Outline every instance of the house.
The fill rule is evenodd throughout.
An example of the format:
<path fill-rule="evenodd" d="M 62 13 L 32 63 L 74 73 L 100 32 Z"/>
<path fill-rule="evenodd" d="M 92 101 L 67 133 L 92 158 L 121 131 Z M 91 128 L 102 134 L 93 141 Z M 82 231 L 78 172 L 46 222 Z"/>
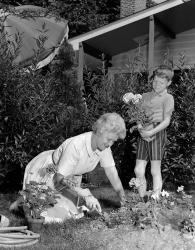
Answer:
<path fill-rule="evenodd" d="M 129 59 L 133 57 L 137 53 L 141 53 L 147 69 L 152 72 L 153 68 L 168 59 L 172 61 L 174 65 L 179 64 L 180 59 L 183 59 L 185 67 L 192 67 L 195 63 L 195 18 L 193 17 L 195 12 L 195 0 L 155 0 L 151 1 L 145 0 L 121 0 L 121 19 L 99 28 L 73 38 L 68 40 L 75 50 L 79 53 L 79 65 L 78 76 L 80 81 L 82 81 L 82 72 L 84 63 L 93 69 L 99 66 L 106 61 L 109 62 L 108 72 L 111 77 L 118 72 L 127 72 Z M 153 3 L 151 6 L 147 7 L 148 2 Z M 104 59 L 102 61 L 102 55 L 104 55 Z"/>

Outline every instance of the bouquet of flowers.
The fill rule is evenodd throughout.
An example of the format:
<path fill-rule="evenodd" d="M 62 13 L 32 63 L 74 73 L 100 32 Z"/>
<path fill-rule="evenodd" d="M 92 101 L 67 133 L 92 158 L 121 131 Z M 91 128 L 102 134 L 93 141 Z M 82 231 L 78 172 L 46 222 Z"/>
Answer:
<path fill-rule="evenodd" d="M 56 198 L 58 198 L 57 193 L 56 191 L 45 185 L 45 183 L 39 183 L 32 181 L 30 183 L 26 185 L 26 189 L 21 191 L 20 190 L 20 195 L 22 195 L 23 199 L 23 207 L 26 214 L 31 216 L 33 218 L 39 218 L 41 217 L 41 213 L 47 209 L 48 208 L 53 206 L 57 203 Z"/>
<path fill-rule="evenodd" d="M 130 92 L 128 93 L 126 93 L 123 97 L 123 101 L 126 105 L 126 114 L 130 123 L 135 123 L 138 125 L 135 127 L 140 128 L 145 128 L 149 126 L 149 118 L 146 111 L 146 108 L 143 107 L 144 102 L 142 98 L 142 95 L 138 94 L 134 94 Z"/>

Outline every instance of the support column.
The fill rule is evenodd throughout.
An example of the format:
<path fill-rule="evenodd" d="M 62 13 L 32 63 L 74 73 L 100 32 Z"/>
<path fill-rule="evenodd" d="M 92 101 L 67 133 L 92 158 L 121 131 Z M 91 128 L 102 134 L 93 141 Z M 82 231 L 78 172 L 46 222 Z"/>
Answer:
<path fill-rule="evenodd" d="M 154 40 L 155 30 L 154 17 L 153 15 L 149 17 L 149 42 L 148 59 L 148 66 L 149 78 L 152 74 L 154 65 Z"/>
<path fill-rule="evenodd" d="M 84 85 L 83 87 L 83 76 L 84 60 L 84 52 L 82 43 L 79 43 L 79 47 L 78 58 L 78 69 L 77 73 L 78 81 L 81 85 L 83 90 Z"/>
<path fill-rule="evenodd" d="M 84 89 L 85 91 L 83 77 L 84 61 L 84 53 L 83 44 L 81 43 L 79 43 L 78 59 L 77 77 L 78 82 L 80 85 L 81 95 L 82 93 L 82 98 L 85 108 L 86 113 L 87 111 L 87 106 L 84 96 L 83 98 Z"/>

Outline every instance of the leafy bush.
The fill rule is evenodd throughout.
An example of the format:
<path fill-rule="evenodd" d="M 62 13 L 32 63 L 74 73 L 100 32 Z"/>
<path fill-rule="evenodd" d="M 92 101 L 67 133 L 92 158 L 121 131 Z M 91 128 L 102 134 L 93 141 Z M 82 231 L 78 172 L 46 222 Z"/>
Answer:
<path fill-rule="evenodd" d="M 148 92 L 151 88 L 151 84 L 148 80 L 148 72 L 144 69 L 143 60 L 138 56 L 134 58 L 127 67 L 130 71 L 126 74 L 116 74 L 113 81 L 104 71 L 97 73 L 92 73 L 86 70 L 84 79 L 86 88 L 85 95 L 86 104 L 88 109 L 86 114 L 84 111 L 85 105 L 83 101 L 80 88 L 80 84 L 77 82 L 75 58 L 71 46 L 66 43 L 62 46 L 57 59 L 49 67 L 44 70 L 30 70 L 27 72 L 12 64 L 13 58 L 6 46 L 1 46 L 0 69 L 0 89 L 2 97 L 0 103 L 0 152 L 1 156 L 0 161 L 0 186 L 8 187 L 9 186 L 20 188 L 23 169 L 30 160 L 41 151 L 57 147 L 63 141 L 68 137 L 91 129 L 91 124 L 102 114 L 106 112 L 116 112 L 122 115 L 126 121 L 127 131 L 126 140 L 115 143 L 112 148 L 114 156 L 119 173 L 124 185 L 128 185 L 129 179 L 134 176 L 135 159 L 137 132 L 130 133 L 129 130 L 133 125 L 125 114 L 124 104 L 121 97 L 127 92 L 139 93 Z M 194 141 L 194 87 L 194 72 L 181 70 L 175 76 L 171 89 L 175 99 L 175 111 L 173 115 L 171 124 L 168 129 L 168 136 L 169 142 L 166 148 L 166 152 L 162 167 L 164 182 L 180 183 L 187 182 L 194 179 L 194 172 L 192 160 Z M 135 69 L 140 64 L 142 69 L 138 74 Z M 17 174 L 18 178 L 14 178 Z"/>
<path fill-rule="evenodd" d="M 195 77 L 194 70 L 192 69 L 188 71 L 184 70 L 180 70 L 179 72 L 175 72 L 175 76 L 171 85 L 171 91 L 174 97 L 175 103 L 175 111 L 173 114 L 172 121 L 168 129 L 168 142 L 163 163 L 163 172 L 164 180 L 174 183 L 183 183 L 187 184 L 191 181 L 194 181 L 195 174 L 192 161 L 193 153 L 194 140 L 195 112 L 195 102 L 194 98 L 195 94 Z"/>
<path fill-rule="evenodd" d="M 51 69 L 43 74 L 43 70 L 33 70 L 25 71 L 16 66 L 12 66 L 12 57 L 8 57 L 0 61 L 0 89 L 2 94 L 0 114 L 1 132 L 0 150 L 1 154 L 0 163 L 0 185 L 7 187 L 13 182 L 11 186 L 19 188 L 21 180 L 23 169 L 30 160 L 41 151 L 51 149 L 56 147 L 68 137 L 75 134 L 79 129 L 82 124 L 83 127 L 82 117 L 83 103 L 81 97 L 81 91 L 76 79 L 75 66 L 72 47 L 66 43 L 61 48 L 58 58 L 52 65 Z M 10 173 L 18 174 L 18 179 L 11 178 Z"/>
<path fill-rule="evenodd" d="M 134 171 L 136 152 L 136 141 L 138 134 L 136 131 L 130 134 L 129 129 L 134 125 L 129 122 L 129 118 L 126 116 L 125 109 L 122 102 L 122 97 L 124 93 L 131 92 L 138 94 L 141 94 L 151 90 L 151 84 L 148 80 L 148 73 L 145 69 L 142 73 L 136 73 L 135 66 L 142 62 L 138 56 L 130 65 L 127 65 L 129 72 L 125 74 L 123 73 L 114 75 L 114 80 L 109 80 L 108 75 L 102 74 L 98 74 L 87 72 L 85 75 L 85 82 L 87 86 L 86 100 L 89 108 L 89 112 L 93 117 L 97 117 L 104 112 L 117 112 L 122 115 L 126 122 L 127 130 L 126 140 L 115 143 L 112 148 L 118 171 L 124 185 L 127 186 L 129 179 L 134 176 Z M 194 125 L 195 103 L 194 99 L 195 93 L 195 75 L 193 70 L 185 71 L 181 69 L 176 72 L 170 90 L 174 97 L 175 101 L 175 109 L 170 126 L 168 128 L 168 142 L 165 151 L 165 156 L 162 165 L 163 180 L 165 184 L 171 183 L 174 185 L 178 185 L 182 183 L 187 185 L 188 181 L 193 181 L 195 176 L 192 159 L 193 155 L 194 139 Z M 149 168 L 148 167 L 146 175 L 151 179 Z"/>
<path fill-rule="evenodd" d="M 135 157 L 137 132 L 130 133 L 129 130 L 134 124 L 130 123 L 128 119 L 124 102 L 122 101 L 122 97 L 125 93 L 130 92 L 137 93 L 141 93 L 149 89 L 149 85 L 147 82 L 147 72 L 143 73 L 136 73 L 133 69 L 135 67 L 129 67 L 129 73 L 125 75 L 126 74 L 119 74 L 115 75 L 114 81 L 109 78 L 109 75 L 105 74 L 103 70 L 97 73 L 93 73 L 86 71 L 84 80 L 85 80 L 86 91 L 85 95 L 88 108 L 88 116 L 91 117 L 87 120 L 93 121 L 102 114 L 106 112 L 116 112 L 122 115 L 126 122 L 127 130 L 127 135 L 125 140 L 116 142 L 112 147 L 113 154 L 119 174 L 121 178 L 124 185 L 128 186 L 129 179 L 134 176 Z M 140 58 L 136 58 L 132 63 L 136 63 Z"/>

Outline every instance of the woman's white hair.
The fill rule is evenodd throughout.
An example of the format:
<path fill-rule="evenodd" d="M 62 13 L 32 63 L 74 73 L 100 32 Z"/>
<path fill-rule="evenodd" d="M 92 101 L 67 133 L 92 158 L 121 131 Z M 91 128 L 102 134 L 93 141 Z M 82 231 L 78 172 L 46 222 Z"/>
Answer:
<path fill-rule="evenodd" d="M 119 114 L 115 113 L 106 113 L 102 115 L 101 115 L 99 119 L 94 123 L 92 127 L 93 131 L 95 134 L 102 133 L 112 133 L 116 135 L 118 139 L 124 139 L 126 135 L 126 128 L 124 120 Z"/>

